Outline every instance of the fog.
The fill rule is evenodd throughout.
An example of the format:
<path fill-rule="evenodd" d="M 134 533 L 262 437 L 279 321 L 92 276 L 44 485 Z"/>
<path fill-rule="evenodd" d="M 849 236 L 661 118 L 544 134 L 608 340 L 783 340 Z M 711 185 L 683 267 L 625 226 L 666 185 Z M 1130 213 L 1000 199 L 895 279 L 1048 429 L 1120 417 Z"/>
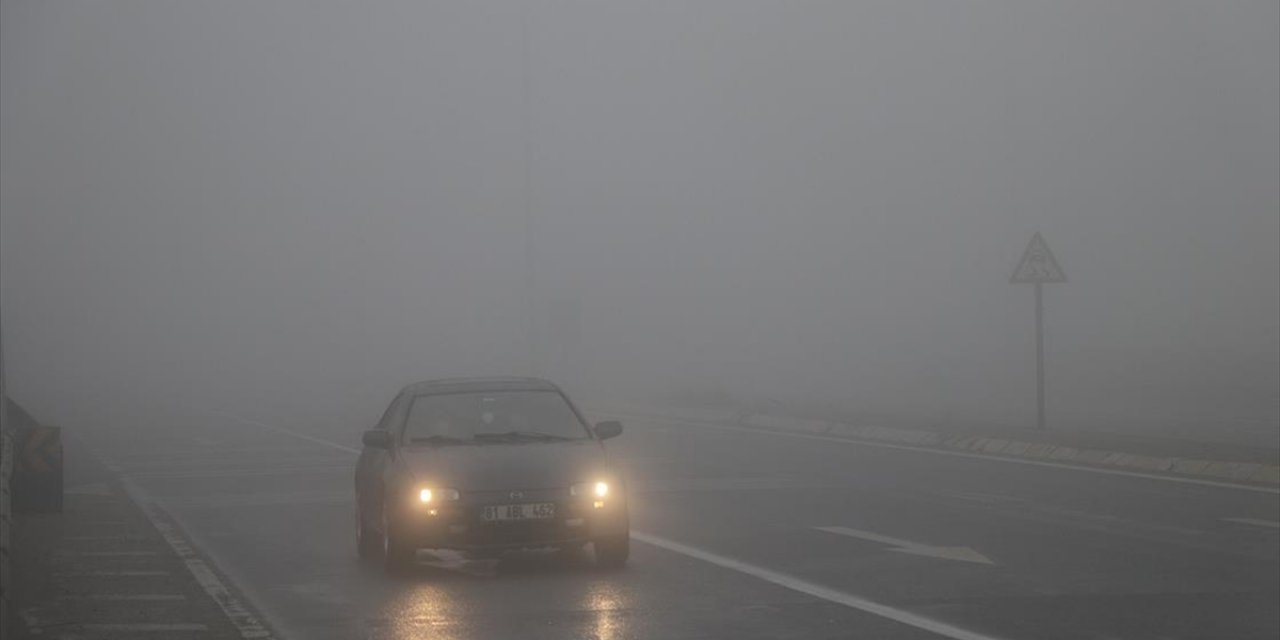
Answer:
<path fill-rule="evenodd" d="M 564 384 L 585 402 L 663 402 L 689 396 L 782 403 L 799 411 L 917 423 L 1034 424 L 1033 289 L 1008 279 L 1031 234 L 1042 232 L 1070 279 L 1045 288 L 1050 423 L 1057 428 L 1133 431 L 1277 445 L 1280 418 L 1280 6 L 1275 1 L 873 2 L 634 2 L 334 3 L 4 2 L 0 26 L 0 290 L 9 392 L 34 414 L 67 427 L 202 417 L 221 411 L 298 424 L 324 420 L 365 429 L 400 385 L 420 379 L 475 374 L 538 374 Z"/>

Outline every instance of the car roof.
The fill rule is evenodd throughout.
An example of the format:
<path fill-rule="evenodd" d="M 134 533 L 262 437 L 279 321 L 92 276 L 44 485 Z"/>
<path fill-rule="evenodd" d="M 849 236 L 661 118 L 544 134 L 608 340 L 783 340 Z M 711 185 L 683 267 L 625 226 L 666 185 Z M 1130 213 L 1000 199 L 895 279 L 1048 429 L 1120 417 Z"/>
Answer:
<path fill-rule="evenodd" d="M 543 379 L 531 377 L 495 377 L 471 377 L 436 379 L 418 382 L 407 386 L 400 393 L 412 395 L 426 395 L 442 393 L 454 393 L 500 391 L 560 391 L 554 383 Z"/>

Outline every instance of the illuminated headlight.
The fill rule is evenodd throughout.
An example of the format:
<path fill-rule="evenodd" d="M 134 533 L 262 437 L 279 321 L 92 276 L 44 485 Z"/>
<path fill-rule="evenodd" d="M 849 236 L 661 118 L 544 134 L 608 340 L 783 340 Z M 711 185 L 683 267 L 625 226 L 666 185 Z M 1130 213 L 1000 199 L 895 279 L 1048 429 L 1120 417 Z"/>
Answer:
<path fill-rule="evenodd" d="M 423 504 L 442 501 L 455 501 L 459 499 L 459 493 L 456 489 L 448 488 L 438 488 L 434 489 L 424 488 L 419 490 L 418 499 Z"/>
<path fill-rule="evenodd" d="M 571 495 L 577 497 L 589 497 L 602 498 L 606 497 L 609 493 L 610 488 L 608 483 L 603 481 L 578 483 L 571 486 Z"/>

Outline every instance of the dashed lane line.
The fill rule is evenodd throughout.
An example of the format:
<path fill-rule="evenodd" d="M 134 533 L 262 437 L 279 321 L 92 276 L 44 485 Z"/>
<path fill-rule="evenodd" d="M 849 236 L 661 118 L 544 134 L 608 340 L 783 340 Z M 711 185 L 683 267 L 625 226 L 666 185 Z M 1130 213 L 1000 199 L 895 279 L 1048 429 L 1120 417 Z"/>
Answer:
<path fill-rule="evenodd" d="M 139 535 L 117 535 L 113 536 L 66 536 L 61 539 L 65 541 L 139 541 L 148 540 L 147 536 Z"/>
<path fill-rule="evenodd" d="M 81 552 L 72 551 L 68 552 L 62 552 L 62 555 L 72 555 L 84 557 L 132 557 L 157 556 L 159 553 L 152 551 L 112 551 L 90 552 Z"/>
<path fill-rule="evenodd" d="M 1233 517 L 1231 518 L 1222 518 L 1223 521 L 1276 529 L 1280 529 L 1280 522 L 1257 519 L 1253 518 L 1239 517 Z"/>
<path fill-rule="evenodd" d="M 122 570 L 120 571 L 84 571 L 62 572 L 55 572 L 54 575 L 58 577 L 147 577 L 166 576 L 171 574 L 167 571 L 137 570 Z"/>
<path fill-rule="evenodd" d="M 194 632 L 208 631 L 207 625 L 194 623 L 100 623 L 96 624 L 80 624 L 79 628 L 88 631 L 133 632 L 156 632 L 160 633 L 181 631 Z"/>
<path fill-rule="evenodd" d="M 81 595 L 61 595 L 59 599 L 68 600 L 116 601 L 179 601 L 186 600 L 186 596 L 178 594 L 85 594 Z"/>

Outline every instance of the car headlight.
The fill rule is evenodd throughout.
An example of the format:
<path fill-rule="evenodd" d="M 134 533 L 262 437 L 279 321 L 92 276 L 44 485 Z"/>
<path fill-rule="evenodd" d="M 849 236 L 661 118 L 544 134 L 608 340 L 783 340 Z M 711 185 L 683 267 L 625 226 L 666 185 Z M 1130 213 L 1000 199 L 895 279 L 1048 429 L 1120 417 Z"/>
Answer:
<path fill-rule="evenodd" d="M 590 482 L 576 483 L 570 487 L 572 496 L 577 497 L 593 497 L 598 499 L 606 497 L 609 493 L 610 487 L 608 483 L 603 481 Z"/>
<path fill-rule="evenodd" d="M 459 494 L 458 490 L 450 488 L 423 488 L 419 490 L 418 496 L 419 502 L 425 504 L 444 501 L 455 501 L 459 499 Z"/>

